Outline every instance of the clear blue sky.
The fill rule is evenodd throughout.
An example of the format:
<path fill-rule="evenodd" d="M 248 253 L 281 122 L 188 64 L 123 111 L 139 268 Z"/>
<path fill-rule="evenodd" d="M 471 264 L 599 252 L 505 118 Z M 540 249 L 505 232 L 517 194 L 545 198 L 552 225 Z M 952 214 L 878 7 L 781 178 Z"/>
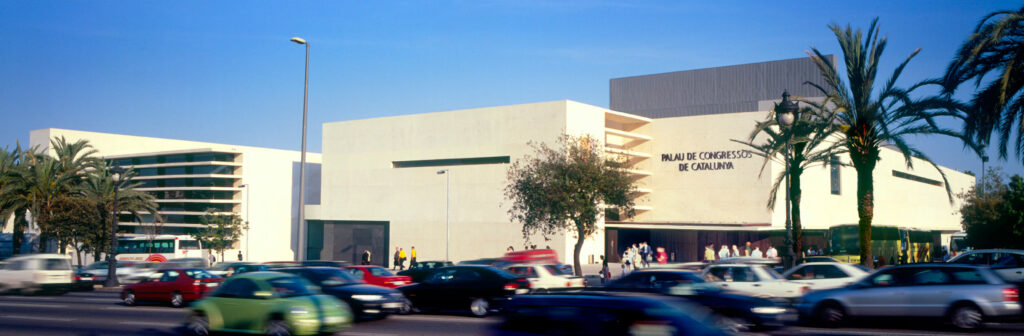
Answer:
<path fill-rule="evenodd" d="M 830 23 L 866 28 L 872 17 L 880 17 L 881 30 L 890 38 L 882 69 L 885 74 L 917 47 L 924 49 L 902 76 L 904 85 L 941 74 L 952 54 L 982 16 L 995 10 L 1020 8 L 1021 2 L 989 1 L 516 1 L 217 1 L 0 1 L 0 146 L 27 143 L 30 130 L 50 127 L 299 150 L 302 100 L 303 48 L 288 41 L 294 35 L 311 41 L 309 150 L 320 151 L 321 125 L 326 122 L 477 107 L 567 99 L 608 107 L 608 82 L 611 78 L 800 57 L 812 45 L 827 53 L 840 54 L 833 35 L 826 27 Z M 914 142 L 941 165 L 980 172 L 980 161 L 951 139 L 925 138 Z M 992 161 L 1006 171 L 1024 175 L 1024 166 L 1012 156 L 1009 162 Z"/>

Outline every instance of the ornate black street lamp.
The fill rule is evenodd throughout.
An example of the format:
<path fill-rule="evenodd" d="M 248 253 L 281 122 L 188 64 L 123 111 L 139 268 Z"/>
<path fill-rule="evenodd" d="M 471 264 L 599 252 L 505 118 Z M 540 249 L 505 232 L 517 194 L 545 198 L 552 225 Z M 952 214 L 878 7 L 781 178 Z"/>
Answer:
<path fill-rule="evenodd" d="M 117 241 L 118 211 L 118 193 L 120 186 L 120 180 L 125 173 L 126 169 L 116 165 L 109 169 L 114 183 L 113 216 L 112 214 L 110 250 L 107 255 L 108 267 L 108 272 L 104 287 L 115 287 L 120 285 L 116 274 L 116 256 Z"/>
<path fill-rule="evenodd" d="M 786 235 L 784 243 L 785 247 L 782 258 L 784 267 L 787 269 L 794 267 L 795 255 L 800 252 L 793 250 L 793 234 L 791 214 L 791 200 L 790 161 L 791 149 L 792 127 L 796 120 L 799 109 L 798 103 L 789 99 L 790 96 L 786 90 L 782 95 L 781 111 L 777 111 L 776 116 L 777 121 L 781 128 L 785 130 L 786 144 L 784 153 L 785 167 L 785 185 L 786 191 L 785 214 L 785 223 Z"/>

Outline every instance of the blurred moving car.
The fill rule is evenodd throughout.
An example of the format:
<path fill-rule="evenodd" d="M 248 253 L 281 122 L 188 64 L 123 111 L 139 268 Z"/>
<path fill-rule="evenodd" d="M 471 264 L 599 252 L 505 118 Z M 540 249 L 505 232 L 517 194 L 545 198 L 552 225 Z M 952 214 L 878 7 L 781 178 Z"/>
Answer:
<path fill-rule="evenodd" d="M 305 260 L 301 261 L 278 261 L 264 262 L 263 264 L 271 268 L 283 268 L 296 267 L 311 266 L 334 267 L 342 267 L 350 265 L 350 263 L 343 261 L 315 260 Z"/>
<path fill-rule="evenodd" d="M 942 264 L 911 264 L 893 266 L 880 270 L 860 281 L 842 288 L 812 292 L 804 296 L 797 306 L 802 316 L 810 317 L 827 326 L 838 326 L 852 317 L 915 317 L 944 318 L 960 329 L 970 330 L 982 327 L 984 321 L 1015 317 L 1021 313 L 1021 308 L 1018 288 L 1008 283 L 988 268 L 968 265 Z"/>
<path fill-rule="evenodd" d="M 604 290 L 622 292 L 642 292 L 669 295 L 684 298 L 708 308 L 719 315 L 719 325 L 734 331 L 748 329 L 763 329 L 783 327 L 787 322 L 794 322 L 798 319 L 796 311 L 779 302 L 768 299 L 749 296 L 727 291 L 708 283 L 697 272 L 677 270 L 643 270 L 631 273 L 605 286 Z"/>
<path fill-rule="evenodd" d="M 175 258 L 173 259 L 169 259 L 163 262 L 158 263 L 163 269 L 180 268 L 200 268 L 205 269 L 209 266 L 206 260 L 202 258 Z"/>
<path fill-rule="evenodd" d="M 491 330 L 494 335 L 524 336 L 531 335 L 728 335 L 709 324 L 711 316 L 705 310 L 682 301 L 637 294 L 615 293 L 583 292 L 581 293 L 550 295 L 524 295 L 512 299 L 503 315 L 503 321 Z"/>
<path fill-rule="evenodd" d="M 198 300 L 215 289 L 224 279 L 201 269 L 166 269 L 151 273 L 149 277 L 144 279 L 138 283 L 123 286 L 120 297 L 126 305 L 135 305 L 142 301 L 154 301 L 167 302 L 173 307 L 182 307 L 187 302 Z"/>
<path fill-rule="evenodd" d="M 93 274 L 94 279 L 98 282 L 104 282 L 108 274 L 108 261 L 98 261 L 87 266 L 84 270 L 85 273 Z M 116 275 L 120 283 L 136 272 L 137 263 L 132 261 L 117 261 L 116 266 Z"/>
<path fill-rule="evenodd" d="M 979 265 L 984 265 L 989 266 L 997 273 L 1009 282 L 1024 282 L 1024 250 L 1002 249 L 987 249 L 983 250 L 975 250 L 964 252 L 949 260 L 948 263 L 956 264 Z"/>
<path fill-rule="evenodd" d="M 347 266 L 340 269 L 347 272 L 355 278 L 361 280 L 367 284 L 390 288 L 394 288 L 412 283 L 412 277 L 401 275 L 396 275 L 383 267 L 377 266 Z"/>
<path fill-rule="evenodd" d="M 6 260 L 4 266 L 0 271 L 0 292 L 9 292 L 16 291 L 21 293 L 30 294 L 42 292 L 66 292 L 72 284 L 73 275 L 70 257 L 62 254 L 30 254 L 14 256 Z"/>
<path fill-rule="evenodd" d="M 837 259 L 829 256 L 807 256 L 809 257 L 804 257 L 799 261 L 802 263 L 829 262 L 841 262 Z"/>
<path fill-rule="evenodd" d="M 505 271 L 517 276 L 527 279 L 533 292 L 546 292 L 554 290 L 559 290 L 580 289 L 586 286 L 583 278 L 575 276 L 569 271 L 568 273 L 558 265 L 546 264 L 548 265 L 536 264 L 530 265 L 515 265 L 506 267 Z"/>
<path fill-rule="evenodd" d="M 247 265 L 243 265 L 236 267 L 234 273 L 230 276 L 235 276 L 241 274 L 255 272 L 266 271 L 271 270 L 271 267 L 263 264 L 249 264 Z"/>
<path fill-rule="evenodd" d="M 422 282 L 397 288 L 411 301 L 413 308 L 424 310 L 456 309 L 463 310 L 468 309 L 472 315 L 479 317 L 487 316 L 492 310 L 499 310 L 513 296 L 517 294 L 524 294 L 530 292 L 530 282 L 526 280 L 496 268 L 484 266 L 452 266 L 437 270 L 429 278 Z"/>
<path fill-rule="evenodd" d="M 449 261 L 421 261 L 414 265 L 410 266 L 410 268 L 396 273 L 399 275 L 409 276 L 413 282 L 421 282 L 435 270 L 440 268 L 455 265 Z"/>
<path fill-rule="evenodd" d="M 163 263 L 149 262 L 143 262 L 141 263 L 136 263 L 133 267 L 122 269 L 118 268 L 118 278 L 122 284 L 131 284 L 140 282 L 150 277 L 155 272 L 160 269 L 167 268 Z"/>
<path fill-rule="evenodd" d="M 208 269 L 207 270 L 211 273 L 218 276 L 223 277 L 229 277 L 233 275 L 239 267 L 244 266 L 250 265 L 254 265 L 257 263 L 249 262 L 222 262 L 216 264 Z"/>
<path fill-rule="evenodd" d="M 744 292 L 755 296 L 771 298 L 797 298 L 810 290 L 808 285 L 785 281 L 780 274 L 763 264 L 713 264 L 704 269 L 702 275 L 707 281 L 716 285 L 723 289 Z"/>
<path fill-rule="evenodd" d="M 208 335 L 212 332 L 224 331 L 254 333 L 260 333 L 268 335 L 308 335 L 338 332 L 352 325 L 353 316 L 347 305 L 332 296 L 321 294 L 312 284 L 298 276 L 279 272 L 255 272 L 250 274 L 237 275 L 227 280 L 207 298 L 193 303 L 192 310 L 185 320 L 185 330 L 192 335 Z"/>
<path fill-rule="evenodd" d="M 77 266 L 73 266 L 73 276 L 72 281 L 71 290 L 76 291 L 91 291 L 95 289 L 95 285 L 98 283 L 92 274 L 84 272 L 84 267 L 80 265 L 75 265 Z"/>
<path fill-rule="evenodd" d="M 700 271 L 707 266 L 711 262 L 707 261 L 698 261 L 696 262 L 672 263 L 661 264 L 659 263 L 650 263 L 648 268 L 661 269 L 674 269 L 685 270 Z"/>
<path fill-rule="evenodd" d="M 869 269 L 865 270 L 864 266 L 837 262 L 811 262 L 796 266 L 783 274 L 783 278 L 793 282 L 808 285 L 811 290 L 818 290 L 842 287 L 858 281 L 870 273 Z"/>
<path fill-rule="evenodd" d="M 342 300 L 348 304 L 358 317 L 365 318 L 384 317 L 391 313 L 408 313 L 411 306 L 400 291 L 393 289 L 367 284 L 353 277 L 349 273 L 335 267 L 305 267 L 303 268 L 296 268 L 276 269 L 275 271 L 297 275 L 319 286 L 324 293 Z"/>

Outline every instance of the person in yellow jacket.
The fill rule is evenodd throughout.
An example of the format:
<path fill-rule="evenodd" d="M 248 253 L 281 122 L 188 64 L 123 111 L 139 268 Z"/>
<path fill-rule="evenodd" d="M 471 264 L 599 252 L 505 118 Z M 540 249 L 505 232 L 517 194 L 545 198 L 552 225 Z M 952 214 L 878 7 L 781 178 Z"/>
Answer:
<path fill-rule="evenodd" d="M 416 266 L 417 262 L 417 253 L 414 246 L 411 247 L 410 256 L 410 268 L 412 268 Z"/>
<path fill-rule="evenodd" d="M 399 260 L 398 267 L 399 265 L 399 270 L 403 270 L 404 268 L 404 263 L 406 259 L 406 253 L 403 248 L 402 250 L 400 247 L 399 254 Z"/>

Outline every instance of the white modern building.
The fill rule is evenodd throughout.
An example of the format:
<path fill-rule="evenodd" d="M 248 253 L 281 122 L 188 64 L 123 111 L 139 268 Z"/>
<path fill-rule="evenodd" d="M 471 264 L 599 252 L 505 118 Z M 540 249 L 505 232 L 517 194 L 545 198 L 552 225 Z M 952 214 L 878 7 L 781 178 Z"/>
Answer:
<path fill-rule="evenodd" d="M 50 152 L 50 140 L 62 137 L 72 142 L 82 139 L 87 140 L 98 152 L 98 156 L 113 164 L 132 168 L 137 174 L 133 180 L 142 184 L 136 189 L 155 195 L 163 222 L 158 224 L 147 216 L 138 221 L 123 212 L 119 222 L 119 234 L 123 236 L 144 235 L 156 233 L 186 235 L 201 226 L 200 217 L 212 208 L 215 213 L 235 214 L 249 223 L 249 228 L 233 248 L 225 252 L 226 259 L 234 259 L 240 250 L 244 259 L 257 261 L 290 260 L 296 259 L 300 152 L 294 151 L 167 139 L 49 128 L 31 131 L 30 144 Z M 320 154 L 307 152 L 307 204 L 318 204 L 320 192 Z"/>

